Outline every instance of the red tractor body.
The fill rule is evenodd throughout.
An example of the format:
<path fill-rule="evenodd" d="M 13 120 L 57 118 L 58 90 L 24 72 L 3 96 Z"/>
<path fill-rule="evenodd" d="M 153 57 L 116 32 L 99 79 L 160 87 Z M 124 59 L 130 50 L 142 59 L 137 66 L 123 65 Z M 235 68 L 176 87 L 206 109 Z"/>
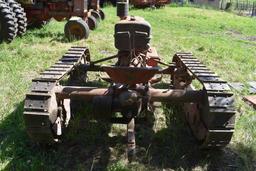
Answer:
<path fill-rule="evenodd" d="M 170 0 L 131 0 L 131 4 L 132 4 L 136 7 L 140 8 L 149 7 L 160 7 L 170 3 Z"/>
<path fill-rule="evenodd" d="M 68 19 L 72 17 L 72 16 L 76 16 L 80 17 L 84 19 L 88 16 L 88 5 L 87 0 L 80 0 L 66 1 L 54 2 L 44 0 L 42 1 L 37 1 L 36 3 L 32 4 L 22 4 L 26 12 L 29 23 L 37 21 L 46 21 L 52 18 L 57 19 L 55 20 L 60 21 L 64 19 Z"/>

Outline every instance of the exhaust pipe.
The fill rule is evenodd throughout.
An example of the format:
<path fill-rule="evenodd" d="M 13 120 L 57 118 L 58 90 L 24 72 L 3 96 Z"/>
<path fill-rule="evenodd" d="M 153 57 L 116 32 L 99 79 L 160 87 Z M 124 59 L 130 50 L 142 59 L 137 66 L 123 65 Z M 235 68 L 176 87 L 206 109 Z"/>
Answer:
<path fill-rule="evenodd" d="M 118 1 L 117 4 L 117 16 L 122 20 L 124 20 L 128 17 L 129 13 L 129 1 L 127 0 L 125 1 Z"/>

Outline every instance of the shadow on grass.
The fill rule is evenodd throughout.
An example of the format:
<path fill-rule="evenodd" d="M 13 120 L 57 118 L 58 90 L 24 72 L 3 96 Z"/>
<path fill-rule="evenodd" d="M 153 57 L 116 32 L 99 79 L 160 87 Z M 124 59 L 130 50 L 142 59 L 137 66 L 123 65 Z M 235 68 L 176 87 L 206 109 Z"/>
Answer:
<path fill-rule="evenodd" d="M 239 155 L 231 149 L 227 147 L 217 150 L 212 151 L 208 150 L 201 150 L 198 145 L 198 143 L 193 136 L 188 126 L 183 121 L 182 115 L 179 115 L 177 112 L 182 110 L 176 107 L 171 111 L 165 111 L 166 116 L 167 128 L 164 128 L 154 134 L 147 140 L 142 138 L 138 143 L 139 147 L 143 146 L 148 151 L 144 155 L 140 157 L 140 162 L 146 165 L 153 166 L 157 170 L 161 170 L 170 168 L 176 170 L 182 169 L 187 170 L 191 170 L 195 169 L 202 170 L 241 170 L 243 167 L 243 162 Z M 139 135 L 145 137 L 150 137 L 149 135 Z M 142 132 L 148 132 L 143 130 Z M 140 134 L 141 132 L 136 133 Z"/>
<path fill-rule="evenodd" d="M 90 123 L 83 120 L 78 123 L 71 123 L 71 129 L 67 133 L 62 143 L 56 146 L 47 148 L 42 148 L 30 141 L 25 131 L 22 113 L 24 102 L 22 102 L 16 106 L 16 110 L 7 116 L 0 124 L 0 152 L 1 166 L 3 170 L 94 170 L 107 170 L 108 166 L 112 163 L 118 162 L 126 153 L 125 145 L 126 141 L 125 137 L 120 135 L 109 137 L 110 128 L 109 124 Z M 161 130 L 155 133 L 152 129 L 153 123 L 149 123 L 146 125 L 138 125 L 136 134 L 138 151 L 136 163 L 143 165 L 147 170 L 180 169 L 191 170 L 199 167 L 203 170 L 240 170 L 243 166 L 244 162 L 238 154 L 229 148 L 225 148 L 221 150 L 211 152 L 207 151 L 202 152 L 198 148 L 187 126 L 181 122 L 180 118 L 172 114 L 168 114 L 167 119 L 167 123 L 168 127 Z M 240 146 L 244 151 L 248 148 Z"/>
<path fill-rule="evenodd" d="M 39 33 L 39 31 L 32 32 L 30 33 L 33 37 L 42 38 L 40 39 L 45 38 L 49 38 L 51 39 L 50 42 L 55 42 L 53 41 L 64 43 L 68 43 L 78 41 L 75 39 L 69 39 L 66 37 L 65 37 L 64 33 L 55 33 L 50 31 L 44 30 L 42 29 Z"/>
<path fill-rule="evenodd" d="M 104 170 L 107 166 L 110 153 L 107 145 L 105 145 L 116 141 L 116 137 L 108 141 L 106 130 L 109 130 L 109 126 L 103 125 L 90 125 L 91 128 L 73 129 L 74 133 L 72 135 L 68 134 L 63 143 L 50 147 L 42 147 L 30 141 L 25 131 L 23 119 L 23 108 L 24 102 L 21 102 L 17 107 L 15 111 L 10 114 L 1 122 L 0 127 L 1 132 L 0 135 L 0 155 L 1 163 L 0 168 L 3 167 L 2 170 L 73 170 L 88 170 L 92 167 L 96 170 Z M 71 136 L 72 140 L 68 141 Z"/>

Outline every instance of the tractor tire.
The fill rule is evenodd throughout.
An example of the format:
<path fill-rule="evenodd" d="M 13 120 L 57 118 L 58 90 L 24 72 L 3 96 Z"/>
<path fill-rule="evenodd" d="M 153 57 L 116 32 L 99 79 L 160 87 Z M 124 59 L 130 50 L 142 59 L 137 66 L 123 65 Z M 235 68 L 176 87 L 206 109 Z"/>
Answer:
<path fill-rule="evenodd" d="M 87 39 L 89 35 L 89 28 L 87 24 L 83 19 L 78 17 L 73 17 L 75 18 L 71 18 L 66 24 L 64 29 L 65 35 L 67 38 L 71 40 L 75 38 L 76 39 Z"/>
<path fill-rule="evenodd" d="M 15 15 L 15 17 L 17 20 L 17 36 L 21 36 L 25 34 L 27 26 L 27 21 L 26 12 L 25 14 L 24 10 L 19 3 L 18 3 L 13 0 L 9 0 L 8 2 L 10 7 L 12 8 Z"/>
<path fill-rule="evenodd" d="M 95 30 L 97 28 L 98 24 L 97 19 L 93 16 L 92 15 L 88 17 L 88 25 L 90 30 Z"/>
<path fill-rule="evenodd" d="M 104 11 L 100 9 L 99 11 L 100 17 L 101 15 L 101 20 L 104 20 L 105 19 L 105 15 Z"/>
<path fill-rule="evenodd" d="M 16 21 L 14 17 L 14 15 L 12 11 L 11 7 L 8 6 L 8 4 L 2 1 L 0 1 L 0 43 L 5 42 L 10 43 L 15 37 L 17 32 Z"/>
<path fill-rule="evenodd" d="M 97 22 L 99 23 L 101 20 L 101 16 L 98 11 L 93 10 L 92 12 L 91 10 L 91 14 L 95 19 L 96 17 Z"/>
<path fill-rule="evenodd" d="M 18 21 L 17 23 L 18 19 L 16 17 L 15 9 L 18 8 L 18 4 L 14 3 L 16 2 L 12 0 L 8 1 L 8 0 L 6 2 L 7 4 L 10 8 L 12 12 L 12 13 L 15 23 L 16 32 L 16 36 L 17 36 L 18 26 Z"/>

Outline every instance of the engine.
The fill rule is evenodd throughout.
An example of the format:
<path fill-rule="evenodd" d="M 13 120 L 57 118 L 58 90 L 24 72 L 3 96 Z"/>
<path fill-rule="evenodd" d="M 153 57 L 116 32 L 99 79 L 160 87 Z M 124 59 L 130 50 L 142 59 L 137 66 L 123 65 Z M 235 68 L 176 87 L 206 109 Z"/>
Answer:
<path fill-rule="evenodd" d="M 150 37 L 151 27 L 149 23 L 142 18 L 141 17 L 137 17 L 131 16 L 132 17 L 128 17 L 124 20 L 119 21 L 115 26 L 115 46 L 118 50 L 123 51 L 128 51 L 139 50 L 143 51 L 148 49 L 149 47 Z"/>
<path fill-rule="evenodd" d="M 118 61 L 116 65 L 118 66 L 141 67 L 146 67 L 146 57 L 150 49 L 151 30 L 151 26 L 144 18 L 135 16 L 128 16 L 128 3 L 126 2 L 118 2 L 117 5 L 117 16 L 119 16 L 121 20 L 115 25 L 114 37 L 115 39 L 115 47 L 119 50 L 118 55 Z"/>

